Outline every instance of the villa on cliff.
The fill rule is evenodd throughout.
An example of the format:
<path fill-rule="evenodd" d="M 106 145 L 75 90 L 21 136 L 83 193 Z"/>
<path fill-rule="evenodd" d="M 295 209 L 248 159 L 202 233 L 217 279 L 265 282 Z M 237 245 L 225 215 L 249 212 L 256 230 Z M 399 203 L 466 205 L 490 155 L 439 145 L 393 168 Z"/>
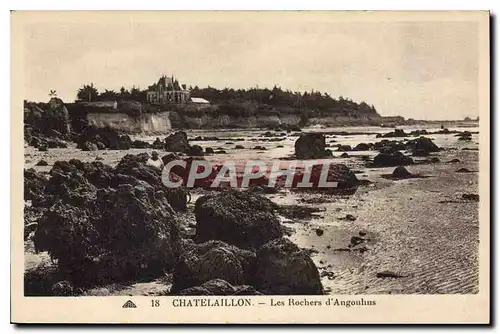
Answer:
<path fill-rule="evenodd" d="M 154 104 L 177 103 L 185 103 L 190 102 L 190 90 L 186 88 L 186 84 L 181 84 L 173 77 L 168 77 L 164 75 L 158 81 L 158 82 L 149 87 L 147 94 L 147 102 Z"/>

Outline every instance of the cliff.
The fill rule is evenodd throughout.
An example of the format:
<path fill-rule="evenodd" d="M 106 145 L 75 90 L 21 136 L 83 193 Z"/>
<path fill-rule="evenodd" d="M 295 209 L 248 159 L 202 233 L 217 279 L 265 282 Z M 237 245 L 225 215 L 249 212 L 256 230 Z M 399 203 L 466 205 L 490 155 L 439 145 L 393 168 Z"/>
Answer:
<path fill-rule="evenodd" d="M 172 129 L 252 128 L 271 128 L 283 125 L 305 126 L 310 125 L 338 126 L 359 125 L 379 125 L 384 123 L 383 118 L 372 108 L 367 108 L 360 105 L 352 104 L 349 108 L 339 109 L 311 109 L 288 106 L 272 106 L 251 101 L 233 100 L 222 103 L 208 105 L 188 104 L 154 105 L 132 101 L 104 101 L 89 103 L 66 103 L 72 130 L 78 133 L 88 126 L 93 126 L 101 128 L 110 128 L 129 133 L 156 133 L 167 132 Z"/>

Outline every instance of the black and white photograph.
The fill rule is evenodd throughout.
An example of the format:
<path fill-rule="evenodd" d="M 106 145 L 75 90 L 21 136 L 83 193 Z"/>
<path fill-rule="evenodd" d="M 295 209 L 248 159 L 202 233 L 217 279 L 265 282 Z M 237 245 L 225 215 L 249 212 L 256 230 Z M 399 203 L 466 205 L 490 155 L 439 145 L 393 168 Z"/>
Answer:
<path fill-rule="evenodd" d="M 26 297 L 124 297 L 124 308 L 136 308 L 134 297 L 147 296 L 152 307 L 164 297 L 174 297 L 173 306 L 184 307 L 204 299 L 181 299 L 185 296 L 238 296 L 238 299 L 207 299 L 208 306 L 250 306 L 252 296 L 289 296 L 285 306 L 307 306 L 311 302 L 300 296 L 337 296 L 332 302 L 344 307 L 376 307 L 378 295 L 477 295 L 480 291 L 481 233 L 490 222 L 480 220 L 482 160 L 489 149 L 482 146 L 489 137 L 488 105 L 481 92 L 489 91 L 489 82 L 484 80 L 484 41 L 488 39 L 489 12 L 441 13 L 438 20 L 430 13 L 419 20 L 392 13 L 362 12 L 344 17 L 338 12 L 161 12 L 150 14 L 135 12 L 82 12 L 80 17 L 59 12 L 12 12 L 11 19 L 25 19 L 16 39 L 22 49 L 19 105 L 23 116 L 22 217 L 24 252 L 22 294 Z"/>

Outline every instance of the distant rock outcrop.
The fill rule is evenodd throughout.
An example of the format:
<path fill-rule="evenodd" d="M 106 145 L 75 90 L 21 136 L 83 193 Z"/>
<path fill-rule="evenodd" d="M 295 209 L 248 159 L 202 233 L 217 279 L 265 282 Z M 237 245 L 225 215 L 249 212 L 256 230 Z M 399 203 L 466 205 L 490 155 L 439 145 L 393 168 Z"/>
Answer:
<path fill-rule="evenodd" d="M 435 152 L 439 152 L 440 150 L 438 146 L 434 144 L 434 143 L 430 138 L 424 137 L 420 137 L 420 138 L 409 141 L 406 144 L 408 148 L 412 152 L 414 156 L 426 156 L 430 153 Z"/>
<path fill-rule="evenodd" d="M 188 150 L 189 150 L 190 146 L 188 140 L 188 138 L 186 132 L 182 131 L 178 131 L 168 136 L 165 140 L 165 144 L 164 148 L 166 151 L 173 152 L 184 152 Z"/>
<path fill-rule="evenodd" d="M 326 150 L 325 136 L 323 134 L 311 133 L 304 133 L 296 140 L 295 145 L 295 154 L 298 159 L 316 159 L 331 156 L 331 152 Z"/>
<path fill-rule="evenodd" d="M 412 158 L 405 156 L 402 152 L 395 150 L 387 150 L 374 157 L 373 163 L 373 167 L 390 167 L 401 166 L 412 165 L 414 162 Z"/>

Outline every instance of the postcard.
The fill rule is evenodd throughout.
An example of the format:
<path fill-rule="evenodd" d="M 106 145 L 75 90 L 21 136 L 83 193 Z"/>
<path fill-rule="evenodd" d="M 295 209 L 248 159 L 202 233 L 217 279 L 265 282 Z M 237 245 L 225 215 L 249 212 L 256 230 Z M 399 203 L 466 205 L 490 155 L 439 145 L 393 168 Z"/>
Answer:
<path fill-rule="evenodd" d="M 490 64 L 489 11 L 15 11 L 11 13 L 12 114 L 11 321 L 15 323 L 83 323 L 188 324 L 192 323 L 293 324 L 488 324 L 490 320 Z"/>

